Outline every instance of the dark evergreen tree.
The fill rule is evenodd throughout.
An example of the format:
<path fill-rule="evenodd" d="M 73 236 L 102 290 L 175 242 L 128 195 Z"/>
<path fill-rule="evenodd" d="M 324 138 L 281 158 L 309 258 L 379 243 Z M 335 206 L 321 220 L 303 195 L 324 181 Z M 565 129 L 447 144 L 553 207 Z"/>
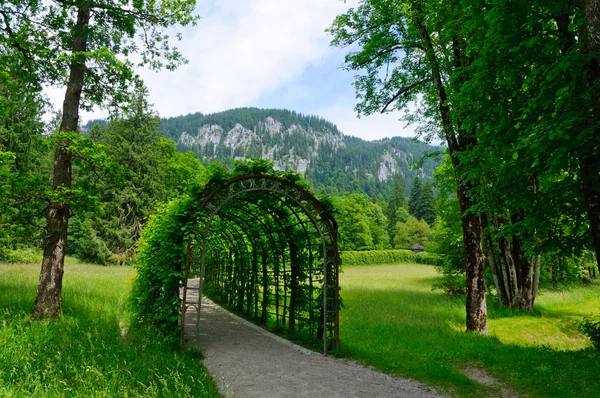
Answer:
<path fill-rule="evenodd" d="M 146 90 L 141 90 L 127 112 L 110 120 L 109 124 L 96 124 L 89 133 L 89 138 L 106 147 L 111 159 L 119 170 L 120 178 L 99 181 L 99 207 L 85 212 L 77 212 L 68 227 L 72 240 L 70 251 L 82 260 L 103 263 L 108 261 L 123 262 L 132 258 L 144 223 L 154 211 L 157 204 L 175 196 L 185 190 L 189 184 L 202 182 L 206 176 L 205 169 L 193 153 L 183 154 L 176 152 L 175 143 L 171 140 L 164 138 L 158 130 L 160 119 L 150 108 L 146 98 Z M 85 178 L 85 171 L 75 169 L 75 176 Z"/>
<path fill-rule="evenodd" d="M 393 183 L 390 199 L 388 203 L 387 215 L 388 219 L 388 233 L 390 237 L 390 244 L 393 246 L 394 239 L 396 231 L 396 223 L 399 221 L 397 215 L 397 211 L 401 208 L 406 208 L 406 198 L 404 190 L 404 184 L 400 175 L 397 174 L 394 178 Z"/>
<path fill-rule="evenodd" d="M 422 188 L 420 199 L 418 206 L 418 216 L 417 218 L 425 220 L 431 227 L 434 223 L 436 218 L 435 201 L 433 190 L 431 184 L 425 184 Z"/>
<path fill-rule="evenodd" d="M 408 209 L 410 214 L 419 220 L 419 205 L 421 198 L 423 187 L 422 183 L 419 177 L 417 177 L 413 180 L 413 184 L 411 190 L 410 197 L 408 203 Z"/>

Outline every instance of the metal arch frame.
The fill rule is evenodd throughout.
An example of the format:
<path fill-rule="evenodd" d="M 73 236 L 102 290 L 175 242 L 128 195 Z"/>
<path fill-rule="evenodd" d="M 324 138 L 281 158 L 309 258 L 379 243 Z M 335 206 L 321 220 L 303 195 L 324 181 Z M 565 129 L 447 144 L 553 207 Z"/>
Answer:
<path fill-rule="evenodd" d="M 200 193 L 200 198 L 204 197 L 198 209 L 198 214 L 195 220 L 196 235 L 202 235 L 202 240 L 200 260 L 200 275 L 197 308 L 198 314 L 196 324 L 196 344 L 199 344 L 201 300 L 204 281 L 205 259 L 207 248 L 207 236 L 214 218 L 223 207 L 232 199 L 242 194 L 258 191 L 270 192 L 287 197 L 291 201 L 303 211 L 313 225 L 321 240 L 323 248 L 323 350 L 325 355 L 329 354 L 328 341 L 333 340 L 335 352 L 339 350 L 339 254 L 337 242 L 337 225 L 334 219 L 328 213 L 322 203 L 315 198 L 312 194 L 296 184 L 279 177 L 260 174 L 253 174 L 240 176 L 229 180 L 208 192 L 208 187 Z M 185 300 L 190 266 L 193 235 L 188 239 L 184 287 L 184 304 L 182 308 L 182 328 L 184 327 L 186 307 Z M 197 229 L 201 220 L 200 216 L 205 209 L 211 211 L 204 220 L 204 227 L 202 231 Z M 334 314 L 332 326 L 328 321 L 330 313 Z M 333 300 L 333 305 L 328 302 Z"/>

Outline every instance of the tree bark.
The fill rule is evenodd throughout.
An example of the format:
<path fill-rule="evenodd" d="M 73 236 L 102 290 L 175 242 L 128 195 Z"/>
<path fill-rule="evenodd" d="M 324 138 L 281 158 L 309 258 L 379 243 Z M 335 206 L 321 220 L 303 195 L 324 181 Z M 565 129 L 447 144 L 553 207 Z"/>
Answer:
<path fill-rule="evenodd" d="M 496 261 L 496 257 L 494 251 L 494 246 L 492 237 L 491 232 L 489 229 L 489 225 L 487 219 L 487 217 L 484 213 L 482 216 L 482 229 L 488 229 L 485 234 L 486 252 L 486 257 L 492 273 L 495 286 L 498 293 L 498 297 L 499 301 L 502 306 L 508 306 L 508 296 L 506 292 L 505 283 L 503 276 L 499 269 Z"/>
<path fill-rule="evenodd" d="M 513 309 L 533 311 L 533 307 L 539 286 L 539 280 L 541 264 L 541 256 L 538 255 L 531 258 L 525 256 L 520 238 L 515 236 L 496 237 L 498 249 L 499 266 L 495 272 L 498 272 L 498 279 L 503 279 L 506 297 L 505 303 L 500 303 Z M 499 227 L 499 222 L 497 217 L 493 217 L 493 221 L 495 232 Z M 509 222 L 504 218 L 504 223 Z"/>
<path fill-rule="evenodd" d="M 599 140 L 600 130 L 597 126 L 600 121 L 600 90 L 596 87 L 592 92 L 594 102 L 593 107 L 594 111 L 591 124 L 595 129 L 595 139 L 589 149 L 588 156 L 582 159 L 581 172 L 583 187 L 583 196 L 588 208 L 588 216 L 590 221 L 591 233 L 596 254 L 597 265 L 600 269 L 600 144 Z M 600 79 L 600 59 L 597 55 L 600 51 L 600 0 L 584 0 L 582 10 L 587 22 L 582 35 L 582 41 L 581 52 L 586 55 L 592 53 L 597 54 L 586 64 L 586 77 L 589 87 L 595 87 Z"/>
<path fill-rule="evenodd" d="M 67 242 L 67 235 L 70 207 L 67 198 L 58 201 L 52 201 L 49 206 L 47 218 L 47 233 L 44 246 L 44 252 L 35 303 L 32 312 L 32 316 L 37 319 L 56 318 L 62 315 L 61 297 L 64 268 L 64 259 Z M 76 132 L 78 127 L 80 103 L 86 66 L 84 53 L 87 49 L 88 27 L 90 16 L 90 8 L 86 2 L 82 1 L 79 5 L 73 40 L 73 51 L 74 59 L 70 66 L 70 73 L 63 105 L 63 111 L 60 132 Z M 68 143 L 58 142 L 55 152 L 53 175 L 53 191 L 67 194 L 72 185 L 72 156 L 68 148 Z"/>
<path fill-rule="evenodd" d="M 434 49 L 432 40 L 423 19 L 422 10 L 417 10 L 416 26 L 419 31 L 425 50 L 425 56 L 431 70 L 432 79 L 438 95 L 440 116 L 443 130 L 446 138 L 457 182 L 457 193 L 461 214 L 461 222 L 463 233 L 464 251 L 467 285 L 466 322 L 467 331 L 472 331 L 487 334 L 487 312 L 485 296 L 484 259 L 482 247 L 482 233 L 480 216 L 468 211 L 474 204 L 469 194 L 473 187 L 459 176 L 458 170 L 460 167 L 458 153 L 472 148 L 477 142 L 472 132 L 462 130 L 458 138 L 455 132 L 450 115 L 450 109 L 447 103 L 448 98 L 445 85 L 442 79 L 441 68 Z"/>
<path fill-rule="evenodd" d="M 600 159 L 597 158 L 598 154 L 595 158 L 591 157 L 583 160 L 581 171 L 583 187 L 583 193 L 584 199 L 587 205 L 588 216 L 590 223 L 590 230 L 596 255 L 597 266 L 600 268 Z M 597 134 L 600 134 L 599 128 Z"/>
<path fill-rule="evenodd" d="M 473 213 L 468 211 L 473 204 L 468 196 L 470 186 L 463 183 L 459 184 L 458 193 L 460 209 L 462 214 L 462 223 L 464 246 L 465 250 L 464 257 L 466 268 L 467 291 L 466 304 L 466 325 L 467 331 L 474 331 L 482 333 L 487 333 L 487 311 L 485 293 L 484 257 L 482 247 L 482 230 L 479 215 Z"/>

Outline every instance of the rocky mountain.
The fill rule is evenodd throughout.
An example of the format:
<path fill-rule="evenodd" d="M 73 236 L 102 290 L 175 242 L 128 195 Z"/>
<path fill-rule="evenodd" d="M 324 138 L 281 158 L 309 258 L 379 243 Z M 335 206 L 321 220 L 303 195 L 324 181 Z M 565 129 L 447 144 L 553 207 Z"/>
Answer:
<path fill-rule="evenodd" d="M 287 110 L 247 108 L 239 108 L 207 115 L 198 113 L 161 120 L 160 130 L 165 136 L 174 140 L 179 151 L 193 151 L 205 164 L 217 159 L 226 162 L 238 159 L 261 157 L 272 160 L 276 168 L 281 170 L 292 169 L 303 174 L 320 193 L 362 192 L 386 200 L 395 174 L 401 174 L 408 194 L 414 178 L 418 176 L 426 181 L 431 181 L 436 164 L 432 159 L 426 159 L 420 167 L 412 167 L 425 154 L 440 149 L 408 138 L 398 137 L 374 141 L 366 141 L 355 137 L 343 135 L 334 124 L 318 116 L 306 115 Z"/>
<path fill-rule="evenodd" d="M 165 136 L 174 140 L 179 151 L 193 151 L 205 164 L 217 159 L 226 162 L 237 159 L 261 157 L 270 159 L 278 170 L 292 169 L 301 173 L 310 180 L 317 191 L 327 193 L 362 192 L 380 199 L 387 199 L 393 177 L 398 173 L 402 177 L 408 194 L 414 178 L 418 176 L 426 181 L 431 181 L 436 164 L 432 159 L 426 159 L 419 168 L 413 165 L 427 153 L 436 152 L 438 148 L 408 138 L 398 137 L 374 141 L 368 141 L 342 134 L 334 124 L 317 116 L 300 114 L 293 111 L 277 109 L 239 108 L 208 115 L 198 113 L 161 120 L 160 130 Z"/>

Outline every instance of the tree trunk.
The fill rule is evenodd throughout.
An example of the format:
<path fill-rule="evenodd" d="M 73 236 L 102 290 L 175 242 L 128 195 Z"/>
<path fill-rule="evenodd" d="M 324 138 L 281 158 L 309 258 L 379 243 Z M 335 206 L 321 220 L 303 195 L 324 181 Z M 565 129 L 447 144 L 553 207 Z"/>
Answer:
<path fill-rule="evenodd" d="M 582 177 L 584 199 L 587 205 L 588 217 L 590 221 L 590 230 L 596 255 L 597 266 L 600 268 L 600 159 L 597 154 L 595 158 L 591 157 L 583 160 L 581 171 Z M 599 128 L 597 134 L 600 134 Z"/>
<path fill-rule="evenodd" d="M 600 269 L 600 152 L 600 143 L 598 139 L 600 135 L 600 129 L 596 127 L 594 136 L 595 140 L 589 148 L 588 156 L 582 160 L 581 173 L 584 199 L 588 207 L 588 214 L 596 257 L 597 264 Z M 581 53 L 587 54 L 600 52 L 600 0 L 583 0 L 583 14 L 588 22 L 582 34 L 582 42 Z M 589 60 L 586 66 L 586 76 L 589 87 L 595 87 L 600 77 L 600 58 L 596 56 Z M 594 111 L 591 125 L 596 126 L 600 118 L 600 91 L 597 87 L 593 90 L 594 106 Z"/>
<path fill-rule="evenodd" d="M 484 214 L 482 217 L 482 229 L 488 229 L 485 234 L 486 252 L 486 257 L 492 273 L 495 286 L 498 293 L 498 297 L 499 301 L 502 306 L 508 306 L 508 295 L 506 291 L 502 273 L 499 271 L 494 251 L 494 246 L 492 237 L 487 220 L 487 216 Z"/>
<path fill-rule="evenodd" d="M 458 194 L 462 217 L 462 223 L 464 246 L 465 249 L 464 256 L 466 267 L 467 291 L 466 304 L 466 323 L 467 331 L 474 331 L 482 333 L 487 333 L 487 313 L 485 293 L 484 257 L 482 247 L 482 232 L 480 220 L 480 216 L 471 212 L 467 212 L 473 205 L 467 193 L 471 187 L 464 183 L 459 185 Z"/>
<path fill-rule="evenodd" d="M 54 318 L 62 315 L 61 301 L 62 281 L 64 270 L 64 259 L 67 242 L 67 234 L 70 211 L 70 206 L 67 199 L 63 198 L 60 202 L 50 202 L 47 218 L 47 234 L 45 240 L 43 258 L 35 303 L 33 308 L 32 315 L 35 319 Z M 87 48 L 88 32 L 87 26 L 90 19 L 90 8 L 84 0 L 79 5 L 73 40 L 73 52 L 76 56 L 70 66 L 70 74 L 64 101 L 60 132 L 77 132 L 79 118 L 79 108 L 83 85 L 85 70 L 85 56 L 76 54 L 85 52 Z M 68 148 L 68 143 L 60 141 L 57 146 L 55 153 L 53 176 L 53 191 L 67 194 L 72 185 L 72 156 Z"/>
<path fill-rule="evenodd" d="M 440 64 L 437 58 L 431 37 L 424 22 L 422 10 L 417 10 L 416 26 L 419 31 L 425 50 L 425 56 L 431 70 L 431 77 L 438 95 L 441 122 L 448 146 L 455 172 L 458 187 L 457 192 L 460 207 L 464 246 L 464 257 L 466 269 L 467 289 L 466 318 L 466 325 L 467 331 L 473 331 L 483 333 L 487 333 L 486 323 L 487 319 L 487 313 L 485 297 L 484 258 L 482 247 L 482 229 L 479 215 L 467 212 L 474 204 L 469 195 L 473 187 L 460 177 L 458 171 L 460 167 L 458 153 L 462 151 L 467 151 L 476 144 L 476 137 L 470 132 L 463 130 L 458 138 L 454 130 L 447 101 L 448 99 L 446 89 L 442 77 Z"/>

